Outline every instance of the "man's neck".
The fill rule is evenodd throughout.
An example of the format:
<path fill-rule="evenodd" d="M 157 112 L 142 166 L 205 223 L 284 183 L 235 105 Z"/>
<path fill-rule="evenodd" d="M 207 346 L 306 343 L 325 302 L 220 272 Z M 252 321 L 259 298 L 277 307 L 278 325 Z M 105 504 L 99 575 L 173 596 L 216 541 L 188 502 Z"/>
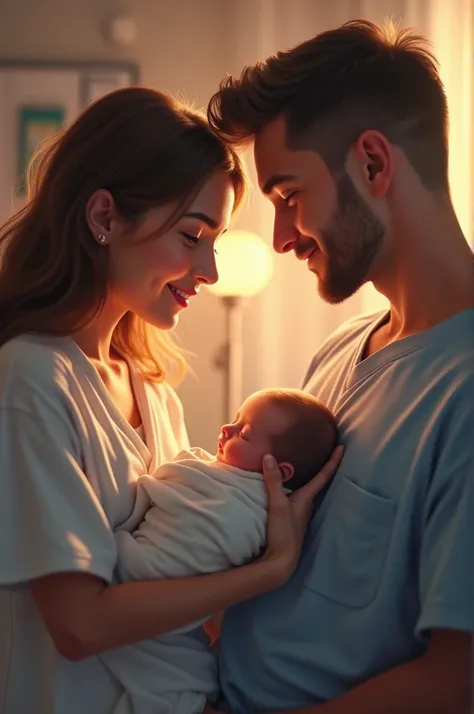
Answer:
<path fill-rule="evenodd" d="M 378 338 L 373 340 L 378 349 L 391 342 L 427 329 L 474 305 L 474 259 L 453 212 L 448 210 L 417 221 L 400 221 L 393 241 L 394 249 L 381 268 L 374 284 L 378 291 L 386 296 L 391 306 L 389 320 L 380 327 Z"/>

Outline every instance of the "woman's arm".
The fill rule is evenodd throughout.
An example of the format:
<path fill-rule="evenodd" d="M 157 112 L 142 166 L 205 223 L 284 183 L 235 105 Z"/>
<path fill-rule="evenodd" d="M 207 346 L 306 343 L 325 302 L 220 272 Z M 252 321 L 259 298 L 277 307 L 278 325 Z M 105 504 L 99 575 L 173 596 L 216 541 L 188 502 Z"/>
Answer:
<path fill-rule="evenodd" d="M 226 571 L 190 578 L 134 582 L 109 586 L 95 576 L 83 573 L 65 573 L 46 576 L 30 583 L 31 592 L 58 651 L 69 660 L 79 660 L 103 651 L 157 636 L 186 625 L 243 600 L 268 591 L 282 583 L 288 575 L 288 565 L 269 559 Z"/>
<path fill-rule="evenodd" d="M 279 586 L 288 579 L 296 566 L 314 498 L 334 474 L 342 456 L 342 449 L 338 447 L 329 461 L 312 481 L 289 498 L 285 494 L 280 473 L 274 461 L 264 464 L 264 474 L 269 496 L 267 536 L 267 548 L 264 556 L 253 563 L 227 571 L 189 578 L 135 582 L 116 585 L 108 585 L 93 575 L 82 573 L 64 573 L 45 576 L 29 582 L 31 592 L 47 628 L 59 652 L 68 659 L 79 660 L 100 652 L 164 634 Z"/>

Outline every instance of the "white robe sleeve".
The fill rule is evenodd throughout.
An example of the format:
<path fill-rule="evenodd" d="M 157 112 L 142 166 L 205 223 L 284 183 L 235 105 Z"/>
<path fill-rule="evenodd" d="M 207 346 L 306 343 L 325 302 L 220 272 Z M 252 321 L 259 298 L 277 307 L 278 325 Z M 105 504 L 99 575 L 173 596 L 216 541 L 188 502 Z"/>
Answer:
<path fill-rule="evenodd" d="M 36 386 L 14 370 L 0 374 L 3 381 L 2 398 L 0 402 L 0 443 L 1 465 L 0 492 L 0 585 L 13 585 L 56 572 L 81 571 L 96 575 L 111 582 L 116 556 L 115 541 L 104 512 L 82 468 L 80 451 L 72 419 L 68 414 L 66 400 L 62 401 L 60 388 L 51 380 Z"/>

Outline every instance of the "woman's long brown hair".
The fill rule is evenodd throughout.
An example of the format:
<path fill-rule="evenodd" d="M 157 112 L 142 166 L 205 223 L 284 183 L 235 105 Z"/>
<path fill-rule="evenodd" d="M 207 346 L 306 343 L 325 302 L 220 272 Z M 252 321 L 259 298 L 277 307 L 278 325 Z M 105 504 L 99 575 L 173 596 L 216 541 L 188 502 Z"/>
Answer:
<path fill-rule="evenodd" d="M 117 90 L 88 107 L 73 124 L 58 134 L 33 160 L 28 172 L 28 200 L 26 206 L 0 227 L 0 345 L 19 335 L 31 332 L 54 335 L 69 335 L 87 326 L 100 313 L 106 300 L 108 285 L 108 251 L 99 246 L 89 230 L 86 220 L 86 204 L 93 192 L 101 188 L 110 191 L 119 215 L 133 225 L 149 208 L 178 202 L 177 218 L 212 174 L 220 169 L 231 178 L 235 192 L 235 208 L 242 201 L 245 191 L 245 175 L 237 155 L 213 133 L 202 115 L 158 91 L 138 87 Z M 160 381 L 171 374 L 164 366 L 181 372 L 186 363 L 183 355 L 168 333 L 152 328 L 134 314 L 126 313 L 113 334 L 112 346 L 134 359 L 149 380 Z"/>

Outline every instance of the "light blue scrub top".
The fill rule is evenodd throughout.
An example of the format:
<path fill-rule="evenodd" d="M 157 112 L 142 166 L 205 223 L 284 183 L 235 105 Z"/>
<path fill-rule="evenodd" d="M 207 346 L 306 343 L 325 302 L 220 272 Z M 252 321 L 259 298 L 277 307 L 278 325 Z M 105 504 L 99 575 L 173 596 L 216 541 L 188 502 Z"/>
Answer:
<path fill-rule="evenodd" d="M 318 502 L 298 569 L 290 581 L 279 590 L 230 609 L 224 620 L 221 645 L 220 668 L 222 690 L 234 714 L 246 714 L 295 708 L 327 701 L 382 671 L 422 654 L 427 646 L 426 633 L 433 628 L 451 628 L 474 632 L 474 309 L 469 309 L 422 333 L 404 338 L 361 361 L 367 338 L 384 316 L 362 316 L 338 329 L 316 356 L 307 375 L 306 389 L 323 401 L 336 414 L 346 449 L 343 461 L 325 497 Z"/>

